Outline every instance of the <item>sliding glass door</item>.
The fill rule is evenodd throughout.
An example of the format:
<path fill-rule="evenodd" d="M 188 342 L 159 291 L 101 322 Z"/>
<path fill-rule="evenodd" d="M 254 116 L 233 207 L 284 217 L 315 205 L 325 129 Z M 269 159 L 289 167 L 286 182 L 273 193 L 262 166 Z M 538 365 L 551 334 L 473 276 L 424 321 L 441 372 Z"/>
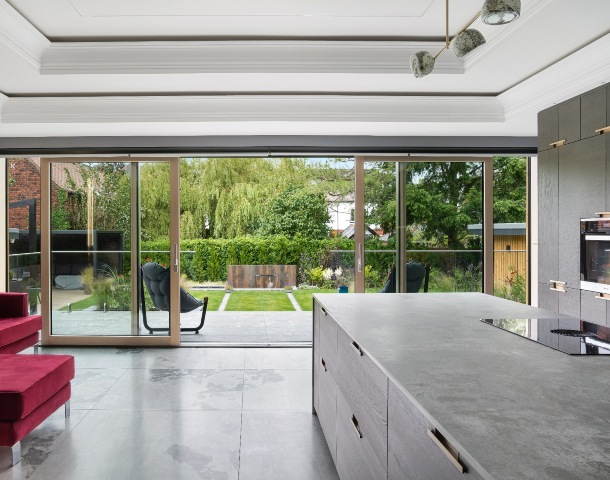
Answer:
<path fill-rule="evenodd" d="M 117 345 L 179 345 L 179 159 L 135 159 L 127 157 L 112 158 L 58 159 L 41 159 L 42 208 L 41 213 L 41 294 L 44 323 L 42 344 Z M 152 301 L 149 290 L 142 280 L 142 266 L 153 256 L 169 283 L 163 289 L 168 298 L 169 310 L 161 308 Z M 152 162 L 169 171 L 170 184 L 154 182 L 154 177 L 141 174 Z M 151 190 L 159 200 L 159 210 L 141 208 L 140 196 Z M 162 247 L 152 255 L 140 248 L 142 238 L 156 240 Z"/>
<path fill-rule="evenodd" d="M 493 293 L 492 193 L 493 181 L 492 158 L 439 157 L 356 157 L 356 292 L 450 292 L 461 291 Z M 420 277 L 422 282 L 413 282 L 414 277 Z"/>

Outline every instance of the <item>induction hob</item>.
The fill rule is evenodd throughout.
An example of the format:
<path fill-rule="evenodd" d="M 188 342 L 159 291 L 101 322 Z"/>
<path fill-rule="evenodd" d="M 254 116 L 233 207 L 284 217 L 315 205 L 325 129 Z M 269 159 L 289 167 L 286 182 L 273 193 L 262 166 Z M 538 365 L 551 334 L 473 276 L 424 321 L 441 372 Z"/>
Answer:
<path fill-rule="evenodd" d="M 573 318 L 513 318 L 509 319 L 504 318 L 500 319 L 480 319 L 485 323 L 571 355 L 610 355 L 610 328 L 601 326 Z"/>

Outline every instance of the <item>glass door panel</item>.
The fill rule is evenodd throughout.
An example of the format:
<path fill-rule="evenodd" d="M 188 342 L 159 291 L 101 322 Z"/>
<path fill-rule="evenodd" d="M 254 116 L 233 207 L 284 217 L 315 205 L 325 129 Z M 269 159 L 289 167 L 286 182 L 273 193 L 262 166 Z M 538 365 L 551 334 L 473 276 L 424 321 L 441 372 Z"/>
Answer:
<path fill-rule="evenodd" d="M 179 343 L 179 334 L 170 335 L 173 323 L 179 322 L 175 308 L 169 309 L 169 298 L 176 299 L 170 304 L 179 306 L 178 275 L 179 268 L 178 255 L 179 224 L 171 219 L 178 210 L 178 159 L 140 162 L 127 158 L 116 161 L 96 158 L 79 161 L 71 159 L 43 159 L 43 180 L 47 186 L 42 199 L 50 199 L 47 217 L 43 216 L 43 234 L 45 222 L 50 227 L 42 239 L 44 266 L 48 252 L 48 268 L 43 286 L 43 295 L 48 295 L 48 321 L 43 329 L 43 343 L 62 344 L 61 338 L 73 338 L 68 343 L 97 344 L 144 344 L 128 340 L 142 335 L 154 345 Z M 165 274 L 163 293 L 168 295 L 163 303 L 156 294 L 154 302 L 142 278 L 142 266 L 148 261 L 156 261 Z M 154 165 L 171 173 L 171 181 L 160 182 L 144 173 Z M 155 199 L 154 208 L 141 209 L 142 191 Z M 152 240 L 145 251 L 140 247 L 143 240 Z"/>

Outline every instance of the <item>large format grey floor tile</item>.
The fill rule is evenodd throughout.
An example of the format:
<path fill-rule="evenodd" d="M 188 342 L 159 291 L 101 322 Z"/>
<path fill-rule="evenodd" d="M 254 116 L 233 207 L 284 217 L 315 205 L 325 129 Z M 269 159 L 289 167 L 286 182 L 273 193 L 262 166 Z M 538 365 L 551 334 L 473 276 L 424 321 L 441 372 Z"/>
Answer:
<path fill-rule="evenodd" d="M 172 369 L 157 369 L 143 370 L 133 369 L 127 371 L 97 404 L 94 409 L 109 410 L 240 410 L 242 406 L 243 378 L 243 370 L 212 370 Z"/>
<path fill-rule="evenodd" d="M 283 410 L 292 410 L 311 411 L 312 391 L 312 374 L 310 370 L 245 370 L 244 382 L 243 410 L 268 410 L 272 411 Z"/>
<path fill-rule="evenodd" d="M 312 369 L 312 348 L 249 348 L 245 353 L 245 369 Z"/>
<path fill-rule="evenodd" d="M 308 412 L 293 411 L 275 412 L 257 412 L 252 411 L 243 413 L 239 480 L 337 480 L 338 476 L 318 421 L 317 417 Z"/>
<path fill-rule="evenodd" d="M 98 411 L 94 410 L 79 424 L 54 453 L 31 476 L 31 480 L 47 480 L 51 479 L 74 480 L 126 479 L 133 480 L 172 479 L 218 479 L 238 479 L 241 420 L 241 412 L 145 411 Z"/>
<path fill-rule="evenodd" d="M 10 449 L 0 448 L 0 480 L 15 480 L 28 478 L 59 446 L 67 436 L 89 412 L 89 410 L 72 410 L 70 417 L 66 419 L 63 405 L 39 426 L 22 440 L 22 460 L 16 465 L 11 467 Z"/>
<path fill-rule="evenodd" d="M 75 377 L 72 381 L 72 386 L 71 405 L 72 409 L 92 409 L 99 401 L 126 371 L 126 369 L 96 368 L 76 368 Z"/>

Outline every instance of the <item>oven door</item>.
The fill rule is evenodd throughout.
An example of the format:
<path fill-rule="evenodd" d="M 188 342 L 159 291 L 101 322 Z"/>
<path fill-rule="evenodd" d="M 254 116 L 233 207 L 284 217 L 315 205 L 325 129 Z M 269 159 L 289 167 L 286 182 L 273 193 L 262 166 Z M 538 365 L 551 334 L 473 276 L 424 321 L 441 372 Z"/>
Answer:
<path fill-rule="evenodd" d="M 610 294 L 610 235 L 605 235 L 587 234 L 582 234 L 581 249 L 581 289 Z"/>

